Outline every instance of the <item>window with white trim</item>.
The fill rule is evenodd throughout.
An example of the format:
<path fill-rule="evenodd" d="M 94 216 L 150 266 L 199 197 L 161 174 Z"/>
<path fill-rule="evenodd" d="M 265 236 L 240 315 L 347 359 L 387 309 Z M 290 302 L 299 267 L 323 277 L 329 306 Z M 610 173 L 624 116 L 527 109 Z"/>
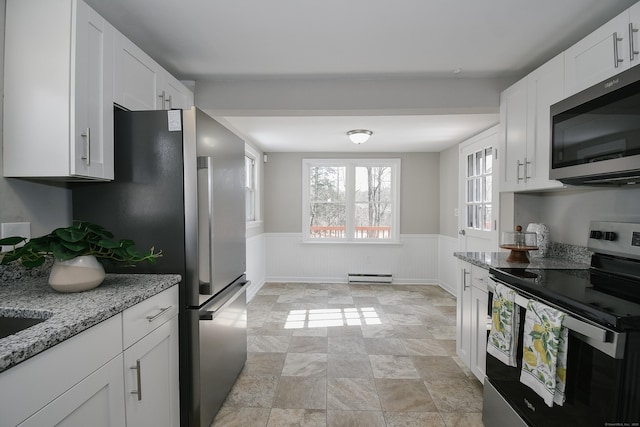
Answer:
<path fill-rule="evenodd" d="M 255 207 L 256 191 L 256 163 L 255 158 L 249 155 L 245 154 L 245 205 L 246 221 L 248 222 L 256 220 L 256 211 Z"/>
<path fill-rule="evenodd" d="M 400 159 L 303 159 L 303 235 L 305 241 L 387 242 L 399 242 L 399 223 Z"/>

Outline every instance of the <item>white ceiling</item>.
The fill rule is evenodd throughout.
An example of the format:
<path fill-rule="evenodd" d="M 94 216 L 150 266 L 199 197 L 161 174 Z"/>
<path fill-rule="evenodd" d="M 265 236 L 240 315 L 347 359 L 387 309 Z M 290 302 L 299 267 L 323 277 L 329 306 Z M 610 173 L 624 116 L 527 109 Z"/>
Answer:
<path fill-rule="evenodd" d="M 199 80 L 318 78 L 422 78 L 450 76 L 458 69 L 457 78 L 521 76 L 563 50 L 632 4 L 635 0 L 399 0 L 234 0 L 85 0 L 123 33 L 180 79 Z M 264 114 L 258 117 L 220 117 L 266 151 L 345 151 L 345 130 L 364 127 L 375 132 L 365 146 L 368 151 L 440 151 L 497 122 L 497 114 L 433 116 L 382 116 L 371 117 L 332 115 L 320 117 L 280 117 Z"/>

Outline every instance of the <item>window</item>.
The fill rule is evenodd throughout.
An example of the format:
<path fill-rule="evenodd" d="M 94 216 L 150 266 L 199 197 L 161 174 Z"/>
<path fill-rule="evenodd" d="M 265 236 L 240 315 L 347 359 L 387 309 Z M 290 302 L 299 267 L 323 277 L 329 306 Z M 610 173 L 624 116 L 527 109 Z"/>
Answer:
<path fill-rule="evenodd" d="M 262 162 L 263 154 L 245 142 L 245 204 L 247 228 L 256 227 L 260 225 L 262 220 L 261 211 L 261 192 Z"/>
<path fill-rule="evenodd" d="M 399 203 L 400 159 L 303 159 L 303 232 L 305 241 L 364 241 L 375 242 L 388 241 L 395 242 L 399 240 Z"/>
<path fill-rule="evenodd" d="M 492 230 L 492 174 L 493 152 L 492 147 L 486 147 L 467 155 L 466 180 L 466 227 L 472 229 L 486 231 Z"/>
<path fill-rule="evenodd" d="M 246 221 L 256 221 L 255 208 L 255 200 L 256 196 L 255 192 L 256 182 L 255 178 L 256 176 L 255 170 L 256 166 L 255 158 L 245 154 L 245 203 Z"/>

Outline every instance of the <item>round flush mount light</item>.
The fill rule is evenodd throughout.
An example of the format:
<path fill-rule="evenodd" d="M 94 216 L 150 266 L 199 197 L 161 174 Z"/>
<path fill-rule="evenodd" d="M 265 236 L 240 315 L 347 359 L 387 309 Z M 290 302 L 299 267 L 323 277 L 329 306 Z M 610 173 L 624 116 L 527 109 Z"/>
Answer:
<path fill-rule="evenodd" d="M 357 130 L 352 130 L 347 132 L 347 134 L 349 138 L 353 143 L 357 144 L 361 144 L 367 141 L 372 134 L 372 131 L 361 129 L 355 129 Z"/>

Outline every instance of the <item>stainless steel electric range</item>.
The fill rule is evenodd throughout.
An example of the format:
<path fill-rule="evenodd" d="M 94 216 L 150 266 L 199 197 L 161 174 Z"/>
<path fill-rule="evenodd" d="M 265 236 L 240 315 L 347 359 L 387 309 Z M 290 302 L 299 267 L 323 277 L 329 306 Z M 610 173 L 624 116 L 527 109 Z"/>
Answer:
<path fill-rule="evenodd" d="M 593 222 L 588 234 L 589 249 L 594 252 L 589 270 L 544 270 L 520 268 L 490 269 L 490 294 L 488 310 L 491 314 L 492 290 L 498 282 L 516 291 L 516 304 L 521 305 L 518 338 L 517 367 L 509 367 L 488 353 L 484 397 L 483 420 L 486 427 L 540 426 L 550 427 L 587 426 L 640 426 L 640 223 Z M 567 313 L 562 325 L 569 330 L 566 379 L 566 402 L 561 406 L 554 404 L 551 408 L 532 390 L 521 383 L 523 328 L 526 305 L 529 299 L 537 300 Z"/>

